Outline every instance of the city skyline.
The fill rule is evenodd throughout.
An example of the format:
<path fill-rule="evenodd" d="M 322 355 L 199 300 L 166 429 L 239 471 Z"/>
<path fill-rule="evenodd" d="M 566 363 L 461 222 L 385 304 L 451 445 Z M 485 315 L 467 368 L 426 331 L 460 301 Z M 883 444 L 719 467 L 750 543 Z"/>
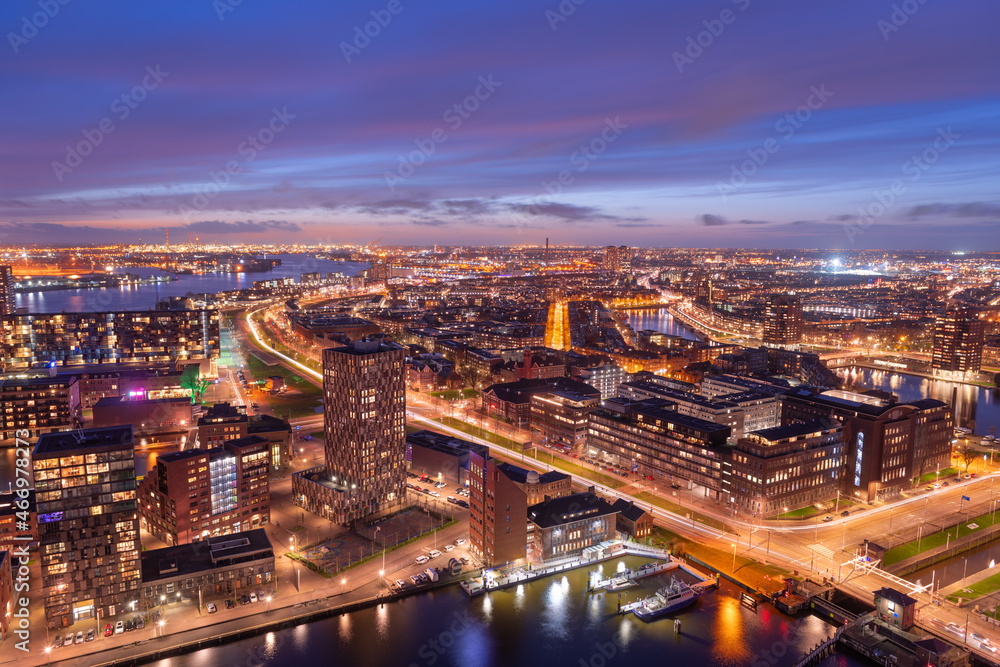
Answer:
<path fill-rule="evenodd" d="M 189 234 L 206 242 L 397 243 L 571 243 L 698 247 L 995 250 L 1000 210 L 995 188 L 998 101 L 991 64 L 1000 53 L 990 33 L 998 8 L 983 1 L 944 5 L 846 3 L 833 8 L 771 8 L 746 0 L 677 9 L 635 5 L 505 3 L 473 12 L 456 4 L 423 7 L 402 2 L 329 8 L 314 2 L 287 13 L 224 0 L 165 8 L 56 5 L 48 12 L 37 3 L 15 2 L 0 9 L 5 35 L 5 154 L 0 160 L 0 244 L 138 242 L 185 241 Z"/>

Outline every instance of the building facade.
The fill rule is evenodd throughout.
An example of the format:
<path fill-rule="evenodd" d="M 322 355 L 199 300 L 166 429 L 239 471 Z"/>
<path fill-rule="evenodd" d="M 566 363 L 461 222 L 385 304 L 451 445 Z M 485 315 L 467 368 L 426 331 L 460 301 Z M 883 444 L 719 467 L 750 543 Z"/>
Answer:
<path fill-rule="evenodd" d="M 140 541 L 136 494 L 135 458 L 132 426 L 44 434 L 39 437 L 33 453 L 33 469 L 39 525 L 39 549 L 46 621 L 51 627 L 65 627 L 86 619 L 112 616 L 135 608 L 140 586 Z"/>
<path fill-rule="evenodd" d="M 43 433 L 55 432 L 79 425 L 81 417 L 81 410 L 73 389 L 74 379 L 60 376 L 19 379 L 8 379 L 0 380 L 0 423 L 3 439 L 14 438 L 17 431 L 26 430 L 30 433 L 30 437 L 35 437 Z"/>
<path fill-rule="evenodd" d="M 985 322 L 979 318 L 978 313 L 971 309 L 952 309 L 936 318 L 933 337 L 932 369 L 934 373 L 947 377 L 960 377 L 981 371 L 985 332 Z"/>
<path fill-rule="evenodd" d="M 0 265 L 0 315 L 11 315 L 15 313 L 15 283 L 12 271 L 12 267 L 8 265 Z"/>
<path fill-rule="evenodd" d="M 270 442 L 258 436 L 248 436 L 243 438 L 230 440 L 212 449 L 192 449 L 158 456 L 155 470 L 150 471 L 138 486 L 138 504 L 142 528 L 170 546 L 251 530 L 270 523 L 269 469 L 270 465 Z"/>
<path fill-rule="evenodd" d="M 323 350 L 324 427 L 325 433 L 325 466 L 297 473 L 293 478 L 293 495 L 299 505 L 334 522 L 344 524 L 388 514 L 404 507 L 406 486 L 405 399 L 405 350 L 398 344 L 374 341 L 356 341 L 348 346 Z"/>
<path fill-rule="evenodd" d="M 470 456 L 470 479 L 469 488 L 470 520 L 469 525 L 470 549 L 488 568 L 522 561 L 527 556 L 527 498 L 525 492 L 499 468 L 496 460 L 483 453 L 473 452 Z"/>
<path fill-rule="evenodd" d="M 528 520 L 530 525 L 529 538 L 531 545 L 530 559 L 536 562 L 562 557 L 580 555 L 585 549 L 615 538 L 617 533 L 617 512 L 612 505 L 592 492 L 584 492 L 556 499 L 550 499 L 528 508 Z"/>
<path fill-rule="evenodd" d="M 842 424 L 832 419 L 822 419 L 761 430 L 740 439 L 732 453 L 732 467 L 727 501 L 740 511 L 755 516 L 771 516 L 834 498 L 841 490 L 846 464 L 846 451 Z"/>
<path fill-rule="evenodd" d="M 219 314 L 217 310 L 174 310 L 170 311 L 135 311 L 72 313 L 41 313 L 0 316 L 0 360 L 9 369 L 31 368 L 38 364 L 54 362 L 58 367 L 91 364 L 148 363 L 176 362 L 191 359 L 218 359 L 220 350 Z"/>
<path fill-rule="evenodd" d="M 766 303 L 764 315 L 763 338 L 765 344 L 771 346 L 797 345 L 802 341 L 803 327 L 803 313 L 801 300 L 799 296 L 788 294 L 769 295 Z"/>
<path fill-rule="evenodd" d="M 537 432 L 544 444 L 567 447 L 574 453 L 581 453 L 586 443 L 588 428 L 588 416 L 599 404 L 598 396 L 584 395 L 568 391 L 554 391 L 533 395 L 530 400 L 530 428 Z"/>

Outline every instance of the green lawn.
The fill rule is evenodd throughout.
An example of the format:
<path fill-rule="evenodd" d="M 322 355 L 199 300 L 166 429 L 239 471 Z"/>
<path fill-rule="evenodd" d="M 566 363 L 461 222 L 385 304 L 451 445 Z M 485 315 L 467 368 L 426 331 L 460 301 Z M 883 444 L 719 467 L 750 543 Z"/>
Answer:
<path fill-rule="evenodd" d="M 983 515 L 963 520 L 958 526 L 924 536 L 919 541 L 920 550 L 917 550 L 918 540 L 911 541 L 897 546 L 889 550 L 885 553 L 883 565 L 888 566 L 929 550 L 944 545 L 958 538 L 962 538 L 981 531 L 993 525 L 993 513 L 987 513 Z M 978 528 L 972 529 L 968 528 L 968 524 L 976 524 Z"/>
<path fill-rule="evenodd" d="M 692 511 L 690 508 L 681 506 L 679 503 L 654 495 L 646 491 L 642 491 L 634 494 L 636 499 L 648 504 L 656 505 L 662 509 L 676 513 L 682 516 L 688 516 Z M 694 511 L 694 517 L 697 522 L 725 531 L 725 526 L 719 519 Z"/>
<path fill-rule="evenodd" d="M 925 484 L 931 482 L 933 482 L 940 477 L 942 479 L 947 479 L 952 476 L 957 475 L 959 471 L 957 469 L 949 467 L 945 469 L 941 470 L 939 475 L 937 471 L 925 474 L 920 477 L 920 484 Z"/>
<path fill-rule="evenodd" d="M 947 600 L 957 603 L 960 598 L 967 600 L 973 600 L 990 594 L 1000 590 L 1000 574 L 995 574 L 967 587 L 971 592 L 961 589 L 947 596 Z"/>
<path fill-rule="evenodd" d="M 317 415 L 316 409 L 322 406 L 322 389 L 306 378 L 279 364 L 268 366 L 252 355 L 248 355 L 247 368 L 252 378 L 262 382 L 269 376 L 279 376 L 284 378 L 288 391 L 284 394 L 272 395 L 265 393 L 252 394 L 251 400 L 259 403 L 266 402 L 271 406 L 276 416 L 285 419 Z"/>
<path fill-rule="evenodd" d="M 777 519 L 787 519 L 812 516 L 821 512 L 822 511 L 811 505 L 794 510 L 778 515 Z"/>

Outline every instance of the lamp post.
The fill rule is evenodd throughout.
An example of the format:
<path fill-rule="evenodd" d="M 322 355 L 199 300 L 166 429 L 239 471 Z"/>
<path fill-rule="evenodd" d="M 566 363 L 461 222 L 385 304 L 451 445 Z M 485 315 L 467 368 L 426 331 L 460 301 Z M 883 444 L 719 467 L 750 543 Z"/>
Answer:
<path fill-rule="evenodd" d="M 732 570 L 735 575 L 736 556 L 736 553 L 737 545 L 735 542 L 732 546 L 733 546 L 733 557 Z"/>

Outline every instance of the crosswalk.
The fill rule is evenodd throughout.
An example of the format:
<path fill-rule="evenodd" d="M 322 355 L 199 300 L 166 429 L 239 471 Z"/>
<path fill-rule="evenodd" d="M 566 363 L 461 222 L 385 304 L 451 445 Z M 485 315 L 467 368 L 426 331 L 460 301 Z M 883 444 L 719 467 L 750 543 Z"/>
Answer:
<path fill-rule="evenodd" d="M 828 558 L 832 558 L 834 554 L 833 550 L 821 544 L 814 544 L 806 547 L 811 550 L 818 555 Z"/>

